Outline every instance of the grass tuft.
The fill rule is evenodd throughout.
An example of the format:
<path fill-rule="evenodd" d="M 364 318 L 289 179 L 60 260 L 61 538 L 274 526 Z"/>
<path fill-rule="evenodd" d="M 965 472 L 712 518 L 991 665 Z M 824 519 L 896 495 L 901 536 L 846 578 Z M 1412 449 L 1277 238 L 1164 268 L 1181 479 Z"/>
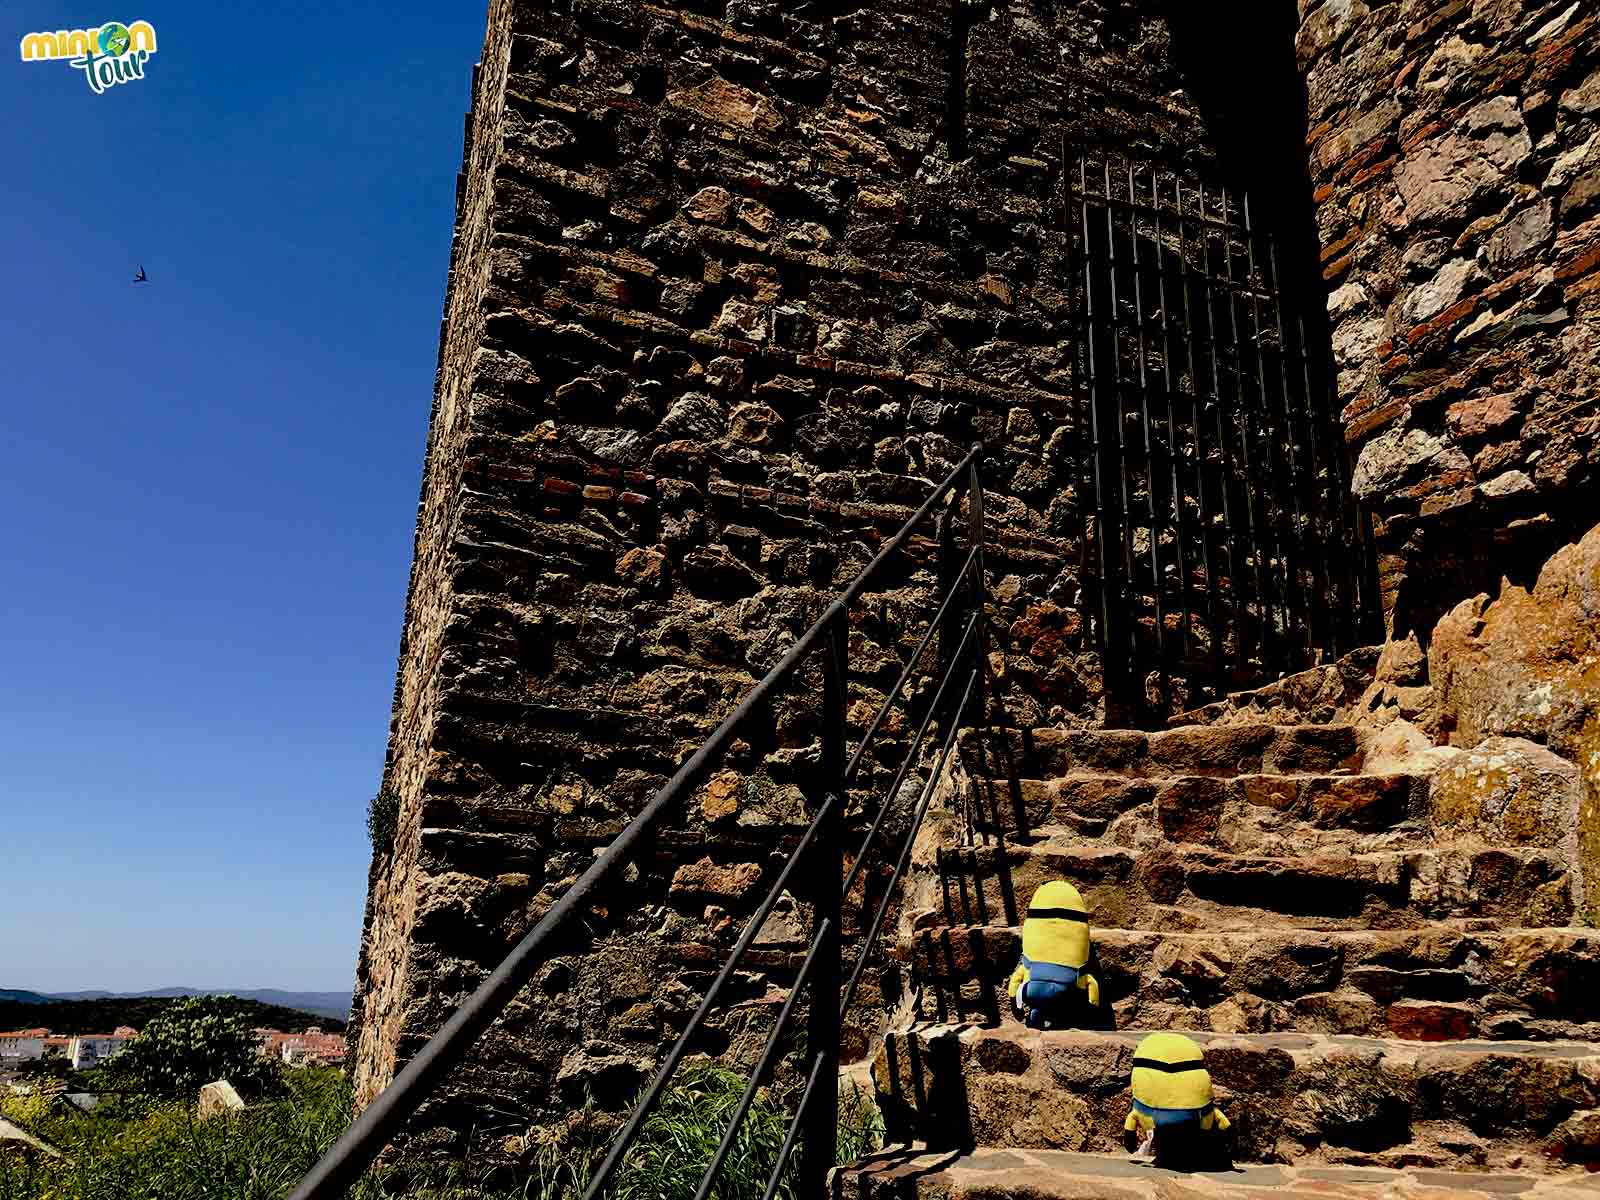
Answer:
<path fill-rule="evenodd" d="M 198 1122 L 191 1104 L 115 1096 L 87 1116 L 32 1098 L 0 1101 L 0 1110 L 67 1154 L 65 1162 L 0 1151 L 0 1200 L 282 1200 L 349 1123 L 352 1090 L 337 1070 L 308 1068 L 286 1072 L 283 1097 L 226 1117 Z M 514 1140 L 518 1164 L 461 1162 L 420 1176 L 370 1173 L 351 1191 L 351 1200 L 578 1200 L 618 1127 L 616 1117 L 587 1104 L 554 1126 L 537 1128 Z M 618 1200 L 690 1200 L 746 1085 L 746 1077 L 706 1061 L 685 1065 L 660 1101 L 607 1192 Z M 788 1106 L 776 1089 L 762 1088 L 756 1097 L 712 1194 L 718 1200 L 760 1200 L 791 1118 Z M 848 1082 L 841 1092 L 837 1162 L 851 1161 L 881 1147 L 883 1122 L 869 1093 Z M 794 1200 L 794 1162 L 778 1196 Z"/>

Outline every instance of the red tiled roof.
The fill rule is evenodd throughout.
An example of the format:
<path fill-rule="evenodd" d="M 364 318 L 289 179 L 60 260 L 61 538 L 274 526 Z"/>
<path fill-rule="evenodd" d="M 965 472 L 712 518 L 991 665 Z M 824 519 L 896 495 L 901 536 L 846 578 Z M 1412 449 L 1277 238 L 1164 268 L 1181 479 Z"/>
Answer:
<path fill-rule="evenodd" d="M 286 1045 L 324 1058 L 343 1058 L 345 1054 L 345 1040 L 343 1035 L 317 1032 L 294 1033 L 272 1030 L 260 1030 L 262 1052 L 274 1056 L 280 1055 Z"/>

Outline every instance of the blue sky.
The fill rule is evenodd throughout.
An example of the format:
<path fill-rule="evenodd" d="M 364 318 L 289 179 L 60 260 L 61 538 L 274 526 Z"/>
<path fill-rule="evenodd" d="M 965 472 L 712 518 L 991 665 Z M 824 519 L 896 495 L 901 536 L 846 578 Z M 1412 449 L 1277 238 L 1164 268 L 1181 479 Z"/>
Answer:
<path fill-rule="evenodd" d="M 168 986 L 344 989 L 353 979 L 368 862 L 364 806 L 380 779 L 430 400 L 465 110 L 487 6 L 476 1 L 271 3 L 276 29 L 263 28 L 255 6 L 154 0 L 131 9 L 28 0 L 0 5 L 0 394 L 5 419 L 0 464 L 0 987 L 129 990 Z M 95 27 L 110 20 L 150 20 L 160 40 L 143 79 L 97 94 L 65 63 L 19 62 L 19 38 L 32 30 Z M 141 263 L 152 284 L 130 284 Z"/>

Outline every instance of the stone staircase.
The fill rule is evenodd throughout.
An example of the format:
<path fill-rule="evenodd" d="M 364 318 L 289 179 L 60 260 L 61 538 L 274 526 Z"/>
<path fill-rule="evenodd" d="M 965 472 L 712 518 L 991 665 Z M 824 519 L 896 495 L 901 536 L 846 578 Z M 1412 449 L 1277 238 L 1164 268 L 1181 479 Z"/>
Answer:
<path fill-rule="evenodd" d="M 1224 723 L 1183 725 L 1160 732 L 1040 729 L 964 740 L 963 761 L 917 842 L 896 951 L 911 980 L 907 1002 L 871 1065 L 891 1143 L 906 1146 L 845 1173 L 842 1187 L 858 1195 L 1211 1196 L 1286 1191 L 1320 1195 L 1599 1194 L 1583 1167 L 1600 1159 L 1600 931 L 1574 927 L 1574 865 L 1559 830 L 1498 844 L 1479 829 L 1463 834 L 1429 774 L 1383 770 L 1371 757 L 1369 732 L 1346 724 L 1280 724 L 1242 719 L 1235 706 Z M 1235 1125 L 1236 1173 L 1179 1178 L 1128 1157 L 1121 1144 L 1132 1049 L 1145 1032 L 1187 1030 L 1203 1045 L 1219 1101 Z M 1107 1019 L 1101 1030 L 1029 1031 L 1008 1012 L 1003 987 L 1020 951 L 1019 917 L 1035 887 L 1055 877 L 1073 881 L 1089 902 Z M 987 770 L 1010 753 L 1020 780 Z"/>

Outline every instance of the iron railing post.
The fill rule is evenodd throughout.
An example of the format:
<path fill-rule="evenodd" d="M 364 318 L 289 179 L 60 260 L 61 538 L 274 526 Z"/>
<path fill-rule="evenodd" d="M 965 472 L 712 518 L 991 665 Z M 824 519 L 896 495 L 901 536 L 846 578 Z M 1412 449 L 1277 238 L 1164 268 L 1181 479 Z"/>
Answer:
<path fill-rule="evenodd" d="M 984 510 L 980 458 L 975 456 L 970 463 L 967 487 L 969 515 L 969 542 L 974 558 L 969 582 L 973 613 L 976 623 L 974 642 L 975 665 L 977 672 L 977 712 L 972 726 L 976 743 L 987 760 L 988 716 L 990 696 L 988 629 L 986 619 L 986 578 L 983 552 L 984 540 Z M 997 814 L 993 814 L 997 828 L 1001 825 Z M 958 722 L 961 715 L 958 711 L 951 719 Z M 972 786 L 978 786 L 975 778 Z"/>
<path fill-rule="evenodd" d="M 981 443 L 973 445 L 973 456 L 969 466 L 968 494 L 970 527 L 970 542 L 976 553 L 972 574 L 973 601 L 977 624 L 975 647 L 978 670 L 986 683 L 989 658 L 989 633 L 985 616 L 987 599 L 984 553 L 984 501 L 981 471 Z M 987 702 L 986 688 L 983 693 L 985 706 Z M 984 722 L 980 713 L 979 724 Z"/>
<path fill-rule="evenodd" d="M 938 595 L 949 596 L 953 588 L 960 582 L 958 573 L 962 565 L 957 560 L 956 527 L 959 515 L 960 491 L 959 485 L 949 496 L 949 504 L 937 519 L 938 551 Z M 942 677 L 950 667 L 964 628 L 964 622 L 956 604 L 949 604 L 945 608 L 938 632 L 936 676 Z"/>
<path fill-rule="evenodd" d="M 974 618 L 976 622 L 975 636 L 977 710 L 973 718 L 974 736 L 980 759 L 992 779 L 990 743 L 997 743 L 1005 763 L 1008 797 L 1017 834 L 1028 835 L 1026 808 L 1010 743 L 1011 722 L 991 671 L 990 631 L 987 620 L 987 594 L 984 523 L 985 513 L 980 446 L 975 446 L 968 482 Z M 1007 925 L 1017 924 L 1017 906 L 1010 873 L 1002 870 L 997 876 Z M 991 815 L 1002 860 L 1005 852 L 1005 828 L 991 794 Z M 974 874 L 982 923 L 988 925 L 989 919 L 980 876 Z M 991 727 L 991 706 L 1001 719 L 998 730 Z M 952 719 L 959 722 L 959 710 Z"/>
<path fill-rule="evenodd" d="M 849 613 L 847 608 L 838 610 L 824 646 L 824 687 L 822 721 L 821 792 L 839 796 L 841 803 L 831 806 L 813 851 L 816 856 L 813 927 L 823 935 L 811 988 L 807 1041 L 819 1083 L 798 1120 L 802 1123 L 800 1196 L 807 1200 L 821 1200 L 827 1193 L 828 1176 L 836 1157 L 838 1106 L 838 1072 L 842 1019 L 839 1007 L 842 967 L 841 924 L 843 867 L 843 812 L 846 805 L 845 763 L 847 759 L 848 651 Z"/>

